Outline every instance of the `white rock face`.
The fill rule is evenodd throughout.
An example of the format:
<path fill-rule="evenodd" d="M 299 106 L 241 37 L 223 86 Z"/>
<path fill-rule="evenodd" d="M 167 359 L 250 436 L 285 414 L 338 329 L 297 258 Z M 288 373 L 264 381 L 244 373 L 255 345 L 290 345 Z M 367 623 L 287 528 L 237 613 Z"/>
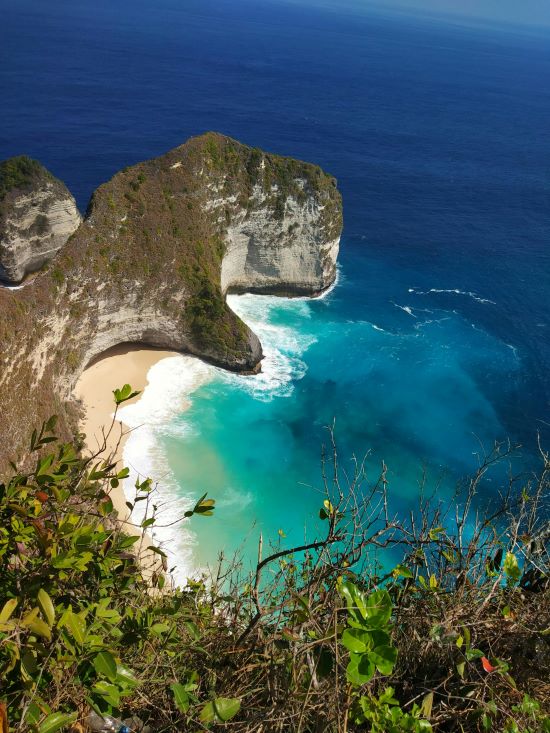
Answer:
<path fill-rule="evenodd" d="M 28 274 L 38 270 L 54 256 L 79 226 L 82 220 L 74 199 L 64 185 L 59 181 L 53 179 L 40 181 L 39 185 L 30 192 L 13 193 L 0 221 L 0 280 L 12 284 L 19 283 Z"/>
<path fill-rule="evenodd" d="M 232 221 L 226 232 L 226 250 L 222 265 L 221 282 L 223 292 L 252 291 L 288 295 L 313 295 L 322 292 L 334 281 L 340 240 L 340 236 L 331 236 L 328 231 L 322 213 L 324 206 L 322 199 L 310 195 L 304 198 L 303 203 L 292 197 L 286 197 L 283 215 L 274 216 L 270 202 L 277 189 L 272 189 L 270 197 L 266 195 L 260 186 L 255 186 L 251 198 L 251 205 L 248 211 L 242 211 Z"/>

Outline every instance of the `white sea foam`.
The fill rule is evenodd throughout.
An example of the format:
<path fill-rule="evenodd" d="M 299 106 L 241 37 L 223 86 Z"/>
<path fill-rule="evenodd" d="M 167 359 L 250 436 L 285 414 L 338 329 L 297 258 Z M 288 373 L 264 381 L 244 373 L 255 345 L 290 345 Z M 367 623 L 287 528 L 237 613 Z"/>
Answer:
<path fill-rule="evenodd" d="M 151 367 L 147 376 L 148 384 L 141 397 L 136 403 L 124 407 L 119 414 L 124 423 L 133 428 L 143 424 L 162 430 L 172 418 L 180 413 L 188 407 L 190 395 L 203 384 L 211 380 L 215 373 L 215 368 L 191 356 L 175 355 L 161 360 Z"/>
<path fill-rule="evenodd" d="M 313 335 L 301 332 L 291 326 L 270 322 L 270 317 L 274 315 L 273 311 L 298 315 L 305 320 L 311 317 L 309 302 L 301 299 L 282 299 L 275 296 L 266 296 L 248 294 L 239 296 L 235 295 L 228 296 L 228 306 L 243 319 L 258 336 L 262 344 L 264 355 L 261 373 L 244 378 L 238 375 L 221 372 L 220 376 L 227 382 L 253 395 L 256 400 L 269 401 L 277 397 L 289 397 L 295 388 L 293 382 L 302 379 L 308 369 L 301 358 L 307 348 L 317 340 Z"/>
<path fill-rule="evenodd" d="M 241 509 L 249 505 L 253 500 L 253 496 L 250 492 L 244 491 L 240 491 L 232 487 L 226 488 L 223 496 L 217 503 L 218 508 L 224 509 L 237 507 Z"/>
<path fill-rule="evenodd" d="M 396 307 L 402 310 L 408 314 L 415 318 L 417 318 L 412 309 L 410 306 L 403 306 L 396 303 L 392 301 L 392 304 Z"/>
<path fill-rule="evenodd" d="M 418 322 L 414 324 L 414 328 L 418 330 L 423 327 L 432 324 L 438 324 L 444 321 L 449 320 L 450 320 L 450 316 L 446 316 L 438 319 L 428 319 L 424 321 Z"/>
<path fill-rule="evenodd" d="M 401 336 L 401 334 L 392 332 L 387 330 L 372 322 L 367 320 L 359 320 L 349 319 L 345 321 L 352 326 L 359 327 L 367 326 L 378 332 L 384 333 L 390 336 Z"/>
<path fill-rule="evenodd" d="M 432 288 L 426 291 L 419 290 L 415 288 L 409 288 L 407 292 L 419 295 L 428 295 L 432 293 L 439 294 L 454 294 L 467 296 L 478 302 L 496 305 L 495 301 L 482 297 L 471 291 L 463 291 L 459 289 L 446 289 Z"/>
<path fill-rule="evenodd" d="M 119 417 L 129 427 L 133 429 L 124 448 L 124 462 L 130 469 L 130 477 L 126 482 L 126 494 L 129 501 L 134 499 L 134 485 L 137 478 L 152 477 L 158 487 L 151 503 L 158 505 L 157 520 L 154 527 L 149 530 L 155 541 L 160 543 L 168 554 L 170 566 L 177 565 L 173 578 L 182 585 L 193 573 L 192 548 L 196 541 L 193 534 L 184 523 L 171 524 L 177 519 L 181 518 L 186 510 L 192 506 L 197 497 L 182 495 L 181 490 L 169 467 L 159 436 L 172 432 L 171 427 L 175 418 L 189 406 L 192 393 L 215 376 L 214 368 L 193 357 L 180 355 L 163 359 L 155 364 L 148 372 L 148 383 L 139 401 L 120 410 Z M 145 518 L 146 502 L 139 502 L 132 514 L 132 521 L 138 524 Z"/>

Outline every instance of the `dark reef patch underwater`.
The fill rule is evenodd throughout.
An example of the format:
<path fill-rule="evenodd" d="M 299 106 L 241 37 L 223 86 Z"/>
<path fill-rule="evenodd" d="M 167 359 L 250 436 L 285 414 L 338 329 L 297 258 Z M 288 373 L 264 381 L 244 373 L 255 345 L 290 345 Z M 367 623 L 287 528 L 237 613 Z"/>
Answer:
<path fill-rule="evenodd" d="M 293 543 L 313 519 L 318 502 L 319 456 L 327 425 L 335 418 L 342 462 L 371 449 L 370 470 L 374 478 L 384 459 L 396 507 L 415 501 L 423 466 L 444 500 L 457 480 L 475 468 L 480 445 L 507 438 L 523 444 L 517 466 L 530 467 L 536 459 L 537 431 L 549 445 L 550 350 L 548 304 L 550 289 L 550 201 L 548 197 L 550 36 L 526 30 L 472 27 L 418 19 L 334 13 L 273 2 L 158 2 L 107 2 L 2 2 L 2 42 L 0 158 L 23 153 L 36 158 L 67 184 L 83 211 L 92 190 L 122 167 L 167 150 L 193 134 L 214 128 L 252 145 L 317 163 L 337 177 L 346 209 L 339 285 L 320 301 L 231 296 L 235 307 L 263 339 L 268 356 L 264 374 L 247 380 L 202 367 L 189 411 L 175 415 L 161 403 L 154 422 L 141 444 L 128 445 L 129 457 L 138 469 L 164 475 L 169 491 L 187 497 L 209 492 L 218 501 L 219 515 L 199 528 L 192 564 L 210 562 L 221 546 L 231 552 L 249 531 L 252 516 L 270 538 L 281 528 Z M 166 365 L 159 379 L 177 380 Z M 496 475 L 486 492 L 500 487 Z"/>

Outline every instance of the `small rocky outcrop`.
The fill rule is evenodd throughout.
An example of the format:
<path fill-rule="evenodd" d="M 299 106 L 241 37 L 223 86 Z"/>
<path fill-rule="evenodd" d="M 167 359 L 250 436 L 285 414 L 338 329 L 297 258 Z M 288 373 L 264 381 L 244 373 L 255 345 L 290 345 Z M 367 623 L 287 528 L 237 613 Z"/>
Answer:
<path fill-rule="evenodd" d="M 226 292 L 256 291 L 288 295 L 317 294 L 334 282 L 342 219 L 341 199 L 335 179 L 314 165 L 265 153 L 219 134 L 208 133 L 191 140 L 160 157 L 125 169 L 94 191 L 85 219 L 48 267 L 23 288 L 13 291 L 0 287 L 0 405 L 4 417 L 0 424 L 0 462 L 25 443 L 32 428 L 53 414 L 59 415 L 61 435 L 70 436 L 75 427 L 73 389 L 81 372 L 93 358 L 119 343 L 138 343 L 192 354 L 227 369 L 247 374 L 259 370 L 263 353 L 258 338 L 226 304 Z"/>
<path fill-rule="evenodd" d="M 64 184 L 53 176 L 38 162 L 24 156 L 19 156 L 0 163 L 0 280 L 9 284 L 19 284 L 27 274 L 38 270 L 50 261 L 80 225 L 81 219 L 74 199 Z"/>

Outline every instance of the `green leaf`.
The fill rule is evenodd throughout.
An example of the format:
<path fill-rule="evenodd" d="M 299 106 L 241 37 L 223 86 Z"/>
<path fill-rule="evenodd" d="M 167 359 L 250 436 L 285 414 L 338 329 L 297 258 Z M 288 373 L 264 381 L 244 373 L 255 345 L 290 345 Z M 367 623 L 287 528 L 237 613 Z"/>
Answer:
<path fill-rule="evenodd" d="M 213 705 L 217 718 L 223 722 L 225 722 L 233 718 L 239 712 L 241 705 L 240 699 L 236 698 L 224 698 L 220 697 L 213 700 Z"/>
<path fill-rule="evenodd" d="M 201 637 L 200 632 L 197 626 L 194 622 L 188 621 L 184 623 L 189 634 L 193 640 L 198 641 Z"/>
<path fill-rule="evenodd" d="M 115 708 L 118 708 L 120 704 L 120 691 L 115 685 L 104 681 L 97 681 L 91 690 L 101 697 L 110 705 Z"/>
<path fill-rule="evenodd" d="M 125 549 L 135 544 L 135 543 L 142 538 L 138 535 L 139 536 L 126 536 L 119 539 L 117 544 L 119 549 Z"/>
<path fill-rule="evenodd" d="M 123 665 L 119 664 L 117 666 L 117 684 L 122 687 L 130 688 L 134 688 L 140 685 L 140 680 L 135 677 L 131 669 Z"/>
<path fill-rule="evenodd" d="M 464 676 L 465 664 L 464 660 L 456 665 L 457 672 L 462 679 Z"/>
<path fill-rule="evenodd" d="M 170 627 L 168 624 L 162 623 L 156 623 L 151 626 L 151 630 L 154 634 L 159 636 L 166 632 L 170 631 Z"/>
<path fill-rule="evenodd" d="M 102 516 L 107 516 L 111 514 L 114 510 L 114 505 L 112 499 L 109 497 L 107 497 L 101 501 L 98 506 L 99 511 Z"/>
<path fill-rule="evenodd" d="M 40 719 L 42 713 L 38 704 L 33 701 L 28 706 L 27 711 L 25 715 L 25 722 L 36 726 Z"/>
<path fill-rule="evenodd" d="M 466 654 L 465 655 L 467 660 L 470 661 L 480 658 L 484 655 L 483 651 L 479 650 L 480 649 L 472 648 L 474 649 L 470 649 L 466 650 Z"/>
<path fill-rule="evenodd" d="M 201 711 L 200 716 L 200 721 L 206 724 L 212 722 L 225 722 L 231 719 L 239 712 L 241 704 L 239 699 L 235 698 L 218 698 L 205 704 Z"/>
<path fill-rule="evenodd" d="M 362 620 L 366 618 L 366 607 L 365 594 L 357 588 L 356 584 L 345 580 L 339 583 L 339 592 L 346 601 L 348 611 L 352 619 L 362 628 Z"/>
<path fill-rule="evenodd" d="M 114 399 L 117 406 L 126 401 L 140 394 L 139 390 L 134 392 L 129 384 L 125 384 L 121 389 L 117 389 L 113 390 Z"/>
<path fill-rule="evenodd" d="M 4 623 L 9 620 L 18 604 L 18 599 L 14 598 L 7 601 L 0 612 L 0 623 Z"/>
<path fill-rule="evenodd" d="M 42 613 L 50 627 L 54 626 L 55 620 L 55 610 L 51 599 L 47 592 L 43 589 L 40 589 L 38 593 L 37 598 L 38 604 Z"/>
<path fill-rule="evenodd" d="M 195 505 L 192 510 L 189 510 L 184 513 L 184 517 L 190 517 L 196 514 L 204 516 L 211 516 L 215 508 L 215 500 L 209 499 L 208 501 L 206 498 L 207 494 L 205 493 L 198 501 Z"/>
<path fill-rule="evenodd" d="M 392 610 L 392 602 L 389 593 L 385 590 L 381 590 L 371 593 L 367 598 L 365 610 L 368 623 L 370 627 L 379 628 L 384 626 L 390 621 Z"/>
<path fill-rule="evenodd" d="M 213 704 L 212 702 L 207 702 L 204 706 L 201 711 L 200 716 L 200 721 L 205 724 L 207 724 L 214 721 L 216 717 Z"/>
<path fill-rule="evenodd" d="M 50 627 L 41 619 L 37 618 L 27 624 L 28 628 L 35 634 L 42 637 L 47 639 L 51 639 L 51 631 Z"/>
<path fill-rule="evenodd" d="M 30 680 L 38 674 L 39 670 L 35 654 L 34 652 L 28 651 L 22 655 L 21 660 L 21 670 L 24 675 L 23 677 L 24 681 Z"/>
<path fill-rule="evenodd" d="M 70 609 L 66 615 L 65 623 L 75 641 L 79 644 L 83 644 L 86 636 L 86 624 L 84 619 L 80 616 L 76 614 Z"/>
<path fill-rule="evenodd" d="M 420 714 L 425 718 L 429 720 L 431 718 L 433 705 L 434 695 L 433 691 L 425 695 L 423 699 L 422 704 L 420 710 Z"/>
<path fill-rule="evenodd" d="M 112 682 L 115 682 L 117 675 L 117 664 L 113 655 L 107 651 L 100 651 L 93 660 L 94 667 L 98 675 L 102 675 Z"/>
<path fill-rule="evenodd" d="M 334 515 L 335 510 L 331 502 L 327 498 L 323 503 L 323 507 L 319 510 L 319 515 L 322 520 L 324 520 Z"/>
<path fill-rule="evenodd" d="M 505 573 L 512 581 L 516 582 L 519 580 L 521 573 L 516 556 L 511 552 L 507 552 L 504 562 L 503 567 Z"/>
<path fill-rule="evenodd" d="M 187 691 L 184 686 L 179 683 L 173 683 L 170 687 L 173 693 L 176 706 L 182 713 L 186 713 L 188 711 L 190 704 L 190 700 L 189 695 Z"/>
<path fill-rule="evenodd" d="M 386 646 L 380 646 L 369 652 L 368 653 L 368 658 L 376 667 L 381 674 L 388 675 L 393 671 L 397 658 L 397 648 L 388 645 Z"/>
<path fill-rule="evenodd" d="M 366 655 L 351 653 L 350 656 L 350 660 L 346 670 L 346 677 L 350 683 L 359 686 L 368 682 L 374 674 L 375 670 L 375 666 Z"/>
<path fill-rule="evenodd" d="M 69 553 L 63 552 L 52 558 L 52 566 L 57 569 L 66 569 L 74 567 L 76 565 L 77 559 L 73 553 Z"/>
<path fill-rule="evenodd" d="M 48 418 L 48 420 L 44 423 L 43 428 L 43 432 L 48 433 L 52 432 L 55 428 L 57 424 L 58 419 L 58 415 L 53 415 Z"/>
<path fill-rule="evenodd" d="M 38 733 L 53 733 L 71 724 L 77 720 L 78 713 L 74 713 L 68 714 L 56 712 L 49 715 L 46 718 L 40 725 L 38 729 Z"/>
<path fill-rule="evenodd" d="M 437 528 L 432 528 L 429 532 L 429 536 L 430 540 L 435 541 L 439 540 L 439 535 L 444 531 L 444 527 L 435 527 Z"/>
<path fill-rule="evenodd" d="M 394 706 L 399 705 L 399 701 L 394 697 L 395 689 L 391 687 L 387 687 L 380 695 L 378 699 L 380 703 L 384 703 L 385 704 Z"/>
<path fill-rule="evenodd" d="M 373 640 L 371 635 L 368 631 L 364 631 L 360 629 L 352 628 L 346 628 L 342 635 L 341 642 L 350 652 L 359 653 L 363 653 L 368 650 L 373 648 Z"/>
<path fill-rule="evenodd" d="M 38 617 L 39 609 L 37 606 L 25 615 L 21 621 L 22 626 L 28 626 Z"/>
<path fill-rule="evenodd" d="M 412 578 L 413 574 L 407 567 L 399 563 L 392 571 L 393 576 L 397 578 L 397 577 Z"/>

